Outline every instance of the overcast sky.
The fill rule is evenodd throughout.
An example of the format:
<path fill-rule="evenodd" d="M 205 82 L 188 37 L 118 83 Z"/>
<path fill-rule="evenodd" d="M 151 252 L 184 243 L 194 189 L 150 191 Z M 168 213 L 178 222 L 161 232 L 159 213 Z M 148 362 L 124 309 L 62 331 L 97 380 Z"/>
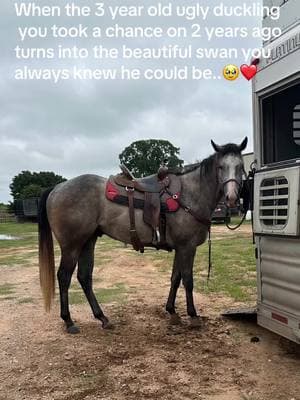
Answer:
<path fill-rule="evenodd" d="M 9 185 L 13 177 L 22 170 L 41 171 L 52 171 L 69 178 L 85 173 L 94 173 L 105 176 L 118 170 L 118 154 L 134 140 L 154 138 L 168 140 L 180 148 L 180 155 L 188 164 L 211 154 L 210 139 L 214 139 L 217 143 L 240 142 L 247 134 L 250 140 L 249 152 L 252 147 L 251 84 L 242 78 L 234 82 L 228 82 L 224 80 L 204 81 L 140 81 L 88 82 L 70 81 L 57 84 L 46 82 L 20 82 L 13 79 L 14 68 L 22 64 L 15 61 L 13 49 L 18 42 L 16 32 L 18 24 L 28 24 L 28 19 L 23 20 L 14 17 L 13 0 L 2 0 L 0 6 L 0 46 L 1 50 L 0 81 L 0 202 L 10 201 Z M 212 45 L 231 46 L 260 47 L 260 41 L 251 39 L 215 41 Z M 160 47 L 166 39 L 145 42 L 139 40 L 125 42 L 131 46 Z M 232 24 L 248 26 L 260 25 L 260 18 L 250 18 L 241 20 L 233 19 Z M 54 67 L 59 65 L 49 61 L 22 63 L 29 66 Z M 220 60 L 206 63 L 218 71 L 231 60 Z M 52 41 L 28 41 L 23 46 L 51 46 Z M 155 61 L 156 66 L 171 67 L 175 62 Z M 46 23 L 75 24 L 61 19 L 57 21 L 48 19 Z M 213 26 L 223 24 L 219 19 L 213 19 L 208 23 Z M 213 0 L 200 1 L 201 5 L 211 5 L 218 2 Z M 116 66 L 119 61 L 104 62 L 105 66 Z M 198 39 L 197 46 L 206 46 L 206 41 Z M 124 43 L 119 40 L 113 42 L 116 47 Z M 175 4 L 187 4 L 186 1 L 176 0 Z M 97 65 L 84 63 L 79 65 L 88 67 Z M 205 68 L 205 63 L 201 61 L 198 68 Z M 149 24 L 149 20 L 142 20 L 139 24 Z M 239 66 L 245 60 L 234 60 Z M 42 0 L 38 4 L 50 4 Z M 140 61 L 134 65 L 142 66 Z M 124 24 L 126 20 L 116 22 Z M 223 3 L 232 4 L 231 0 Z M 121 4 L 130 3 L 122 0 Z M 61 0 L 57 4 L 65 3 Z M 181 45 L 185 43 L 177 41 Z"/>

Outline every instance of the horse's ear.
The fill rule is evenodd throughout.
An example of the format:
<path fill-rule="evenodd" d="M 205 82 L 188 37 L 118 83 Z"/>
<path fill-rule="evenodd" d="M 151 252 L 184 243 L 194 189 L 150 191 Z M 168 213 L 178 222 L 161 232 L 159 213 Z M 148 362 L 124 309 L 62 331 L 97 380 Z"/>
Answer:
<path fill-rule="evenodd" d="M 241 153 L 247 146 L 248 140 L 248 139 L 246 136 L 245 138 L 242 142 L 239 147 Z"/>
<path fill-rule="evenodd" d="M 215 152 L 219 152 L 221 150 L 221 146 L 217 145 L 213 140 L 211 140 L 211 144 L 213 148 L 215 151 Z"/>

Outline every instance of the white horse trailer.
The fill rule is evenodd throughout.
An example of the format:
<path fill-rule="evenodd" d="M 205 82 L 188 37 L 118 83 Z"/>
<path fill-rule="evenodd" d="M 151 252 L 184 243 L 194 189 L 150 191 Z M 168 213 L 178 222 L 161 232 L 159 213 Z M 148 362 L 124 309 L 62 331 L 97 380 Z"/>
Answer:
<path fill-rule="evenodd" d="M 263 27 L 279 26 L 282 30 L 282 34 L 279 38 L 264 44 L 264 48 L 272 50 L 268 59 L 261 59 L 258 65 L 258 72 L 253 81 L 254 148 L 257 170 L 254 180 L 254 228 L 256 247 L 258 286 L 258 324 L 289 339 L 300 343 L 300 0 L 265 0 L 264 5 L 281 7 L 281 15 L 279 20 L 275 21 L 268 17 L 263 20 Z"/>

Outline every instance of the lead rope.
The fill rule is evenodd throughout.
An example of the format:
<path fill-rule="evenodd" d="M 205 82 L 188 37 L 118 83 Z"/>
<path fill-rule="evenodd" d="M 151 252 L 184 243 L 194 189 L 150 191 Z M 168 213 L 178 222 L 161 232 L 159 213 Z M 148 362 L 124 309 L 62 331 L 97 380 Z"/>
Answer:
<path fill-rule="evenodd" d="M 211 233 L 211 227 L 209 227 L 208 230 L 208 250 L 209 254 L 208 268 L 207 283 L 208 285 L 210 277 L 212 266 L 211 258 L 212 250 Z"/>
<path fill-rule="evenodd" d="M 228 222 L 226 222 L 226 226 L 228 229 L 233 231 L 237 229 L 242 225 L 245 220 L 247 213 L 248 210 L 245 210 L 244 214 L 240 222 L 235 226 L 230 226 Z"/>

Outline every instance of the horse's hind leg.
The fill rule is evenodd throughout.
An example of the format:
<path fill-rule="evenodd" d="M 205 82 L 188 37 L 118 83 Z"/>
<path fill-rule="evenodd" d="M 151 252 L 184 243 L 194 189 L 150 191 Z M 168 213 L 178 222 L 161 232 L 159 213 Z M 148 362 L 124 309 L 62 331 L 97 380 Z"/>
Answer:
<path fill-rule="evenodd" d="M 80 255 L 78 263 L 78 272 L 77 276 L 80 283 L 93 312 L 94 316 L 102 322 L 103 329 L 111 327 L 107 317 L 104 314 L 100 307 L 92 288 L 92 276 L 94 264 L 94 250 L 97 236 L 90 238 L 84 246 Z"/>
<path fill-rule="evenodd" d="M 57 274 L 59 285 L 60 294 L 61 316 L 65 323 L 66 324 L 67 332 L 72 334 L 80 332 L 79 330 L 74 324 L 71 318 L 69 308 L 69 304 L 68 291 L 73 273 L 77 262 L 77 258 L 74 253 L 63 250 L 62 253 L 60 265 Z"/>

